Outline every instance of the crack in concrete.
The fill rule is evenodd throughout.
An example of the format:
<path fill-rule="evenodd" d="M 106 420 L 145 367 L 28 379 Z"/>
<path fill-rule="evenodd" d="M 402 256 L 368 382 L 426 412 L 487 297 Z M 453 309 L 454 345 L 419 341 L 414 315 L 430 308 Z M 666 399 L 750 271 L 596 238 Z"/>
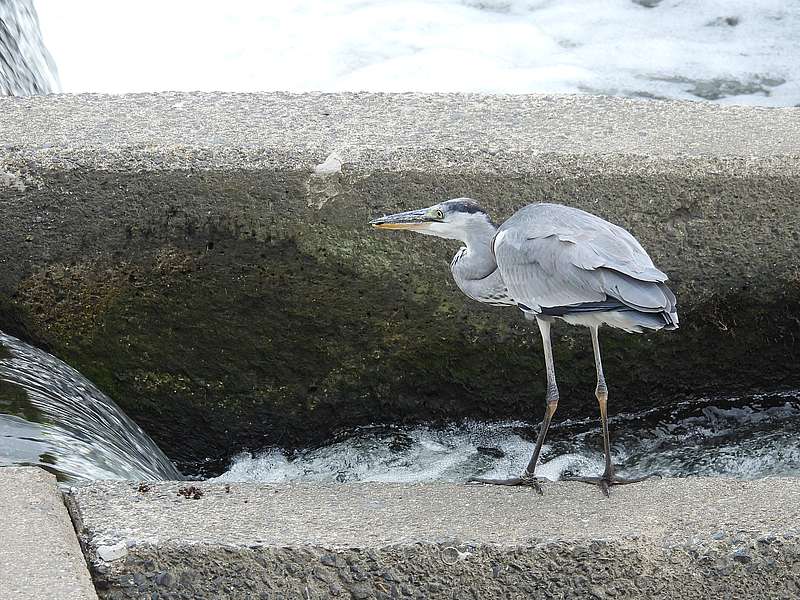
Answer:
<path fill-rule="evenodd" d="M 308 206 L 321 210 L 325 204 L 342 193 L 342 169 L 344 162 L 338 150 L 333 150 L 322 163 L 316 165 L 307 183 L 309 196 L 308 201 Z"/>

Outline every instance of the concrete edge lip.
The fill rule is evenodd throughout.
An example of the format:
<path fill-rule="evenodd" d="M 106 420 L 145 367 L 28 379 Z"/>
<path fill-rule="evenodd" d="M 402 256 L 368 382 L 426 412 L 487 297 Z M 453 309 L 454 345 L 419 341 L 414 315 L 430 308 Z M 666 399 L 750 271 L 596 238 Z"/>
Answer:
<path fill-rule="evenodd" d="M 114 95 L 82 94 L 0 99 L 0 140 L 10 140 L 0 146 L 0 195 L 6 189 L 22 191 L 42 185 L 44 172 L 168 173 L 178 171 L 301 173 L 310 194 L 309 205 L 321 208 L 356 182 L 383 173 L 427 173 L 445 177 L 459 175 L 550 178 L 555 172 L 561 177 L 584 179 L 612 174 L 652 177 L 672 176 L 695 178 L 716 172 L 735 179 L 745 175 L 780 178 L 800 176 L 800 108 L 773 109 L 679 101 L 658 101 L 582 95 L 389 94 L 382 93 L 298 94 L 273 92 L 250 94 L 210 93 L 166 93 Z"/>
<path fill-rule="evenodd" d="M 515 150 L 530 157 L 547 154 L 593 156 L 606 154 L 637 155 L 659 158 L 683 156 L 743 157 L 800 156 L 800 108 L 771 109 L 694 102 L 637 100 L 602 96 L 574 95 L 389 94 L 373 93 L 335 94 L 291 94 L 274 92 L 251 94 L 205 93 L 160 93 L 111 96 L 87 94 L 0 99 L 4 119 L 0 125 L 0 139 L 14 141 L 5 151 L 49 153 L 68 147 L 76 153 L 131 148 L 204 148 L 210 151 L 235 150 L 276 150 L 313 151 L 320 165 L 335 152 L 344 164 L 368 160 L 374 149 L 397 150 L 407 163 L 414 164 L 413 150 L 501 153 Z"/>
<path fill-rule="evenodd" d="M 300 597 L 384 597 L 406 590 L 411 597 L 449 598 L 472 589 L 482 597 L 501 597 L 515 590 L 551 590 L 553 597 L 599 590 L 622 597 L 682 593 L 686 598 L 761 589 L 764 597 L 778 597 L 799 590 L 792 571 L 800 543 L 800 478 L 773 478 L 753 481 L 691 478 L 652 481 L 613 490 L 611 500 L 603 499 L 594 488 L 575 483 L 548 484 L 543 498 L 528 490 L 454 484 L 228 484 L 194 483 L 203 493 L 196 500 L 177 494 L 185 482 L 152 483 L 146 492 L 127 482 L 101 482 L 72 491 L 69 501 L 99 585 L 125 598 L 180 587 L 192 593 L 235 597 L 241 593 L 285 594 Z"/>
<path fill-rule="evenodd" d="M 73 489 L 68 495 L 85 531 L 94 539 L 112 543 L 124 538 L 133 543 L 187 541 L 199 543 L 239 544 L 259 541 L 278 546 L 310 543 L 322 545 L 367 546 L 425 541 L 435 543 L 452 538 L 512 545 L 551 540 L 604 539 L 647 536 L 669 540 L 680 538 L 683 530 L 702 531 L 746 524 L 748 532 L 780 526 L 788 532 L 800 531 L 800 478 L 769 478 L 754 480 L 691 478 L 648 480 L 639 484 L 613 488 L 610 500 L 601 496 L 593 486 L 569 482 L 548 483 L 543 498 L 529 489 L 454 483 L 348 483 L 342 484 L 296 483 L 284 484 L 185 482 L 158 482 L 141 487 L 131 482 L 100 482 Z M 780 502 L 798 502 L 779 511 L 768 510 Z M 528 526 L 532 518 L 540 523 L 534 531 Z M 337 523 L 337 527 L 325 527 L 323 523 Z M 498 537 L 495 527 L 506 530 Z"/>
<path fill-rule="evenodd" d="M 0 598 L 13 598 L 17 600 L 56 598 L 67 600 L 90 600 L 96 598 L 87 567 L 54 476 L 38 468 L 24 467 L 2 467 L 0 471 L 0 528 L 3 532 L 0 547 Z"/>

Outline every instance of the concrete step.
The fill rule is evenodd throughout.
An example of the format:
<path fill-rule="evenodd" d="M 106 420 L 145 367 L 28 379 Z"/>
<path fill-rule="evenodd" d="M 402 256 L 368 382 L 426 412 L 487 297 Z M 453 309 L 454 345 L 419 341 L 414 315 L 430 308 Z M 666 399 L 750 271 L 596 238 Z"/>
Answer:
<path fill-rule="evenodd" d="M 0 468 L 0 600 L 88 600 L 97 598 L 87 567 L 54 476 L 38 468 Z"/>
<path fill-rule="evenodd" d="M 505 598 L 793 598 L 800 593 L 800 479 L 766 479 L 755 481 L 692 478 L 656 480 L 613 489 L 610 500 L 583 483 L 548 484 L 542 497 L 530 489 L 441 484 L 233 485 L 175 482 L 157 484 L 99 483 L 74 491 L 68 501 L 92 563 L 101 597 L 115 598 L 166 597 L 177 598 Z"/>

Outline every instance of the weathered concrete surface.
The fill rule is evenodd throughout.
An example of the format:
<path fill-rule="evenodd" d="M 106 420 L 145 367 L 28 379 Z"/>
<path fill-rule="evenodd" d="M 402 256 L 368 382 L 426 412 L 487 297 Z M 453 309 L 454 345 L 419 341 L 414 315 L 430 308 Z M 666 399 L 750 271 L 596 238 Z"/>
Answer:
<path fill-rule="evenodd" d="M 340 485 L 199 485 L 203 493 L 196 500 L 177 494 L 184 483 L 164 483 L 140 489 L 132 483 L 101 483 L 77 490 L 68 503 L 91 561 L 100 596 L 106 598 L 139 598 L 155 592 L 168 598 L 408 598 L 793 598 L 800 595 L 800 479 L 731 480 L 715 479 L 678 479 L 646 482 L 613 490 L 610 500 L 584 484 L 548 484 L 543 497 L 530 490 L 461 485 L 344 484 Z M 115 560 L 99 560 L 98 549 Z M 112 548 L 126 548 L 114 556 Z"/>
<path fill-rule="evenodd" d="M 376 215 L 464 195 L 479 199 L 499 221 L 527 202 L 549 200 L 585 208 L 631 229 L 671 278 L 679 299 L 682 328 L 676 333 L 641 336 L 608 333 L 603 342 L 613 410 L 630 410 L 694 393 L 725 393 L 797 385 L 800 296 L 800 109 L 766 109 L 589 97 L 380 94 L 161 94 L 121 96 L 64 96 L 0 100 L 0 329 L 46 347 L 84 372 L 139 422 L 174 459 L 219 457 L 242 446 L 313 444 L 339 428 L 368 422 L 458 418 L 537 418 L 545 389 L 538 337 L 514 310 L 487 308 L 462 297 L 450 279 L 448 263 L 457 246 L 419 236 L 370 231 L 365 222 Z M 565 326 L 556 333 L 556 358 L 562 394 L 561 415 L 595 414 L 593 367 L 587 334 Z"/>
<path fill-rule="evenodd" d="M 0 600 L 89 600 L 97 597 L 81 550 L 54 476 L 37 468 L 0 468 Z"/>

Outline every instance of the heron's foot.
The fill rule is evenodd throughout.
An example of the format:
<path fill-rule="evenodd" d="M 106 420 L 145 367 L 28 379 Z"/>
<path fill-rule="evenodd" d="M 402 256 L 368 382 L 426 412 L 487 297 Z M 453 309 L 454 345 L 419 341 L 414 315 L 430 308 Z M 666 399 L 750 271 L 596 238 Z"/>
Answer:
<path fill-rule="evenodd" d="M 547 478 L 541 478 L 525 473 L 521 477 L 505 479 L 469 478 L 466 483 L 478 483 L 492 485 L 513 486 L 532 487 L 539 495 L 543 495 L 542 484 L 549 482 Z"/>
<path fill-rule="evenodd" d="M 606 473 L 600 476 L 567 476 L 561 477 L 561 481 L 574 481 L 597 485 L 600 490 L 606 497 L 610 496 L 609 490 L 612 486 L 619 485 L 625 485 L 640 482 L 655 477 L 661 478 L 660 474 L 656 473 L 634 478 L 626 478 L 618 477 L 613 471 L 610 474 Z"/>

